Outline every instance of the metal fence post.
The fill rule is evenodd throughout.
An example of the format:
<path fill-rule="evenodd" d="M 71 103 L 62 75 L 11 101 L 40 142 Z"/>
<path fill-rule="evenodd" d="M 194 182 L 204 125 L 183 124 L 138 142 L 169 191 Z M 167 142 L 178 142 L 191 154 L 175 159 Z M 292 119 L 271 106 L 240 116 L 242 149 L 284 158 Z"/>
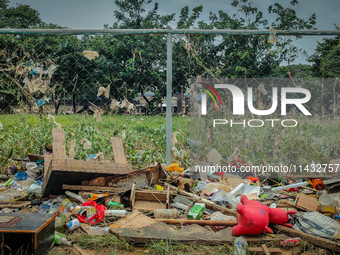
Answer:
<path fill-rule="evenodd" d="M 171 158 L 171 139 L 172 129 L 171 131 L 172 125 L 172 94 L 172 35 L 171 33 L 167 33 L 167 88 L 166 109 L 166 165 L 168 165 L 172 163 Z"/>

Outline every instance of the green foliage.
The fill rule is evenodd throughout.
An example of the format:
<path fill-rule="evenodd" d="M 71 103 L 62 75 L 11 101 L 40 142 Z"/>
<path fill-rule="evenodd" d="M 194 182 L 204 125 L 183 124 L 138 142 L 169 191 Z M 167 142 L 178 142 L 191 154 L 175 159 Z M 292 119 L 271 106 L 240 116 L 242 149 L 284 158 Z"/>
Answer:
<path fill-rule="evenodd" d="M 150 165 L 156 162 L 164 163 L 166 151 L 165 121 L 164 117 L 156 116 L 141 117 L 121 116 L 102 116 L 101 122 L 97 123 L 95 118 L 78 115 L 79 116 L 69 116 L 61 115 L 56 117 L 56 121 L 61 124 L 65 132 L 66 144 L 66 149 L 68 154 L 69 142 L 74 139 L 76 140 L 75 159 L 85 160 L 87 155 L 102 152 L 106 159 L 113 160 L 112 148 L 110 142 L 110 137 L 120 135 L 124 125 L 126 125 L 126 138 L 123 143 L 128 160 L 132 166 L 136 169 Z M 0 134 L 0 169 L 5 173 L 9 158 L 25 158 L 27 153 L 39 153 L 40 147 L 44 147 L 46 143 L 51 143 L 51 130 L 57 127 L 48 119 L 45 117 L 41 123 L 38 115 L 31 114 L 21 118 L 19 115 L 2 115 L 1 121 L 4 125 L 4 129 Z M 186 155 L 188 155 L 188 149 L 185 144 L 186 139 L 189 135 L 188 118 L 177 117 L 173 117 L 173 130 L 179 131 L 182 134 L 177 136 L 179 143 L 176 147 L 180 150 L 184 150 Z M 83 138 L 89 140 L 92 144 L 91 150 L 84 150 L 80 143 Z M 189 166 L 187 157 L 179 164 L 183 167 Z"/>

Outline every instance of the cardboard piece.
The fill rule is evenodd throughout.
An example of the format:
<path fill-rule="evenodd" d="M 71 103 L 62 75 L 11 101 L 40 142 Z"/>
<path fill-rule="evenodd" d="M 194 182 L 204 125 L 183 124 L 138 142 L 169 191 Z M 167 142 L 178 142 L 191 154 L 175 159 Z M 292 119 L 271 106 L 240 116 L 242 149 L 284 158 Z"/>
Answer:
<path fill-rule="evenodd" d="M 317 199 L 306 195 L 301 193 L 299 193 L 296 198 L 295 204 L 295 208 L 296 207 L 305 211 L 314 211 L 312 212 L 318 211 L 320 205 Z"/>

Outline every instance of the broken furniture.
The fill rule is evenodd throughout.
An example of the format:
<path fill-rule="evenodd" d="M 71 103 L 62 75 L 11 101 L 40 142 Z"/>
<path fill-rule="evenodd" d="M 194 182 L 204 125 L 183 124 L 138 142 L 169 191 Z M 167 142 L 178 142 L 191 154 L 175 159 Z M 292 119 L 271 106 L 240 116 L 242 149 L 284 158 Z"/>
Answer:
<path fill-rule="evenodd" d="M 8 213 L 0 213 L 0 230 L 1 242 L 0 251 L 2 255 L 13 254 L 36 254 L 34 255 L 46 254 L 54 243 L 55 229 L 55 219 L 56 215 L 46 214 L 40 214 Z"/>
<path fill-rule="evenodd" d="M 132 168 L 127 164 L 124 154 L 123 146 L 120 138 L 112 137 L 111 140 L 115 163 L 74 160 L 66 159 L 65 134 L 63 130 L 59 129 L 52 129 L 52 154 L 45 154 L 45 171 L 44 173 L 45 177 L 42 190 L 44 196 L 51 194 L 57 195 L 63 193 L 63 184 L 68 185 L 81 185 L 83 181 L 88 181 L 100 177 L 125 175 L 132 172 Z"/>

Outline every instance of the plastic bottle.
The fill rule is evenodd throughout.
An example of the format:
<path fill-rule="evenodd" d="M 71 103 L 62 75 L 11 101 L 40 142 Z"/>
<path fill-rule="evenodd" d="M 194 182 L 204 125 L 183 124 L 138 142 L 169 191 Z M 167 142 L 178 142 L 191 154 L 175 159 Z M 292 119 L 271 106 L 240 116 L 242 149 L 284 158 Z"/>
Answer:
<path fill-rule="evenodd" d="M 70 242 L 66 239 L 66 235 L 61 234 L 57 232 L 55 232 L 55 243 L 59 245 L 62 244 L 69 245 L 67 246 L 72 246 L 71 242 Z"/>
<path fill-rule="evenodd" d="M 108 207 L 113 207 L 113 206 L 117 207 L 124 208 L 124 205 L 123 204 L 112 201 L 111 200 L 108 204 Z"/>
<path fill-rule="evenodd" d="M 244 237 L 240 236 L 241 237 L 237 237 L 234 242 L 234 247 L 233 252 L 234 250 L 234 255 L 248 255 L 249 253 L 248 245 L 246 239 Z"/>
<path fill-rule="evenodd" d="M 110 228 L 108 227 L 98 227 L 90 226 L 88 231 L 88 235 L 93 236 L 102 236 L 106 234 L 106 232 L 107 234 Z"/>
<path fill-rule="evenodd" d="M 177 203 L 173 203 L 172 206 L 183 210 L 185 211 L 189 211 L 189 206 L 186 205 L 181 203 L 175 202 Z"/>
<path fill-rule="evenodd" d="M 108 194 L 89 194 L 88 196 L 88 200 L 96 200 L 100 198 L 102 198 L 110 195 Z"/>
<path fill-rule="evenodd" d="M 106 210 L 104 214 L 106 215 L 104 216 L 110 216 L 123 217 L 127 215 L 127 214 L 131 214 L 132 213 L 125 210 Z"/>
<path fill-rule="evenodd" d="M 78 219 L 74 219 L 66 223 L 67 227 L 68 226 L 70 231 L 72 231 L 78 228 L 79 226 L 80 228 L 80 223 Z"/>
<path fill-rule="evenodd" d="M 69 197 L 77 200 L 82 203 L 85 203 L 85 200 L 80 196 L 72 192 L 68 191 L 66 191 L 65 194 Z"/>
<path fill-rule="evenodd" d="M 69 199 L 65 199 L 65 197 L 63 196 L 58 196 L 57 200 L 59 201 L 64 209 L 70 212 L 72 212 L 74 208 L 70 200 Z"/>
<path fill-rule="evenodd" d="M 286 240 L 280 241 L 280 245 L 284 245 L 293 246 L 299 245 L 301 241 L 301 238 L 299 237 L 295 238 L 287 239 Z"/>
<path fill-rule="evenodd" d="M 48 213 L 53 214 L 61 210 L 62 208 L 61 204 L 59 203 L 55 203 L 57 204 L 52 205 L 50 208 Z"/>
<path fill-rule="evenodd" d="M 170 219 L 175 218 L 179 216 L 179 213 L 177 209 L 158 209 L 154 210 L 154 217 L 157 218 L 165 218 Z"/>

